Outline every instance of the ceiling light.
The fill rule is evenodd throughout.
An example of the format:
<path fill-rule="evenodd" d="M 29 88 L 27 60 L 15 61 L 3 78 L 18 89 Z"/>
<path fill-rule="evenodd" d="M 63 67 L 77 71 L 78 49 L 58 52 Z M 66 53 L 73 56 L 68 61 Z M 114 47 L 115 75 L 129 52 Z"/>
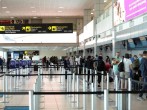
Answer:
<path fill-rule="evenodd" d="M 29 8 L 36 8 L 32 6 L 32 7 Z"/>
<path fill-rule="evenodd" d="M 13 19 L 15 17 L 9 17 Z"/>
<path fill-rule="evenodd" d="M 107 2 L 107 0 L 104 0 L 104 2 Z"/>
<path fill-rule="evenodd" d="M 37 11 L 32 11 L 34 13 Z"/>
<path fill-rule="evenodd" d="M 95 13 L 90 13 L 93 14 Z"/>
<path fill-rule="evenodd" d="M 58 8 L 63 9 L 65 7 L 60 7 Z"/>
<path fill-rule="evenodd" d="M 6 9 L 8 7 L 3 7 L 1 8 Z"/>
<path fill-rule="evenodd" d="M 58 11 L 60 13 L 63 11 Z"/>
<path fill-rule="evenodd" d="M 6 11 L 6 13 L 10 13 L 10 11 Z"/>
<path fill-rule="evenodd" d="M 35 19 L 38 17 L 33 17 Z"/>

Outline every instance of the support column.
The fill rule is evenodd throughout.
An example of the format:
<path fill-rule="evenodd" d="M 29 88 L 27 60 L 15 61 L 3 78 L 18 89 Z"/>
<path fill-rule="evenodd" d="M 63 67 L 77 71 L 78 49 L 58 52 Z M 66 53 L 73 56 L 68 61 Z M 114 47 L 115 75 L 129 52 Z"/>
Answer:
<path fill-rule="evenodd" d="M 79 50 L 77 46 L 76 49 L 76 55 L 79 55 Z"/>
<path fill-rule="evenodd" d="M 94 25 L 93 23 L 94 29 L 93 34 L 94 36 L 92 37 L 95 37 L 94 52 L 94 57 L 97 53 L 97 42 L 98 38 L 97 35 L 98 37 L 97 26 L 97 18 L 103 13 L 104 7 L 104 1 L 96 0 L 94 0 L 94 23 L 93 21 Z"/>
<path fill-rule="evenodd" d="M 86 26 L 91 20 L 91 9 L 85 9 L 84 12 L 84 26 Z"/>
<path fill-rule="evenodd" d="M 95 36 L 95 40 L 94 49 L 94 56 L 98 55 L 97 54 L 97 35 L 93 35 Z"/>
<path fill-rule="evenodd" d="M 112 34 L 112 38 L 113 36 L 112 43 L 112 57 L 114 57 L 116 52 L 116 33 L 114 28 L 113 27 Z"/>
<path fill-rule="evenodd" d="M 83 58 L 84 58 L 86 54 L 85 53 L 85 40 L 83 43 Z"/>

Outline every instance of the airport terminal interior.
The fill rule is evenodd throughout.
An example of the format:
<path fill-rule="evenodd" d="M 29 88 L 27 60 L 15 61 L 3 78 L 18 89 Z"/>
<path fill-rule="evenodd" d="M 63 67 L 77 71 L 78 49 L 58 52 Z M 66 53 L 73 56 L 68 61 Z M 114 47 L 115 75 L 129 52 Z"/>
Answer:
<path fill-rule="evenodd" d="M 0 0 L 0 110 L 147 110 L 147 30 L 147 0 Z"/>

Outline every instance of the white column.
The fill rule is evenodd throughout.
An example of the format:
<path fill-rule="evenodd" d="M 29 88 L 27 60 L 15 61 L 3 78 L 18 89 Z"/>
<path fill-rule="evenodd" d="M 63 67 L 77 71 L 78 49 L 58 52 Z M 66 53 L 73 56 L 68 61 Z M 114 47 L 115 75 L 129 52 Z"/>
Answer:
<path fill-rule="evenodd" d="M 91 9 L 84 9 L 84 26 L 86 26 L 91 20 Z"/>
<path fill-rule="evenodd" d="M 84 43 L 83 48 L 83 58 L 86 54 L 85 53 L 85 40 L 84 42 L 83 45 Z"/>
<path fill-rule="evenodd" d="M 116 52 L 116 33 L 114 28 L 113 27 L 112 34 L 112 38 L 113 36 L 112 43 L 112 57 L 114 57 Z"/>

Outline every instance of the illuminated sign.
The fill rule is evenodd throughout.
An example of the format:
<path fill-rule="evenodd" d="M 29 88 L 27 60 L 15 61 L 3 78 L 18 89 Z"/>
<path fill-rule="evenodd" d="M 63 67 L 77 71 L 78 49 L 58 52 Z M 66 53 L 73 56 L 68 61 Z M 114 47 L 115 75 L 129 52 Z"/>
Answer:
<path fill-rule="evenodd" d="M 38 33 L 73 33 L 73 24 L 71 23 L 52 23 L 50 24 L 26 24 L 28 25 L 22 24 L 16 24 L 4 25 L 0 25 L 0 34 L 31 34 L 35 33 L 33 34 Z"/>

